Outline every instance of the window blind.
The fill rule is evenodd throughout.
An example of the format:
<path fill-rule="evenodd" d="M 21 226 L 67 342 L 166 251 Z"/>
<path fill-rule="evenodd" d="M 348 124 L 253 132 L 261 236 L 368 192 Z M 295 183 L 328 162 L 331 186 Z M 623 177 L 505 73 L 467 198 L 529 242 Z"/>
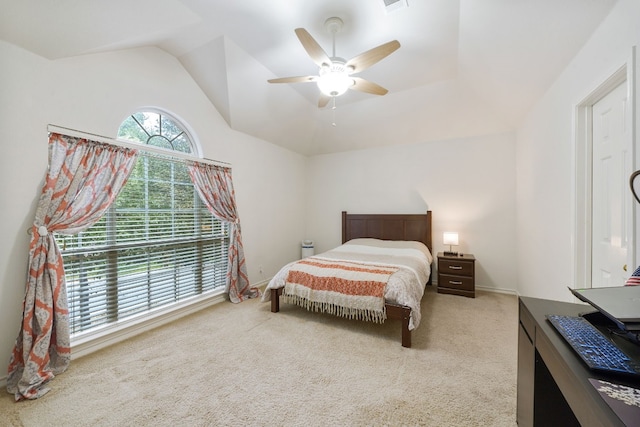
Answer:
<path fill-rule="evenodd" d="M 228 261 L 228 225 L 212 216 L 201 202 L 192 183 L 184 160 L 142 152 L 126 184 L 105 216 L 88 229 L 76 235 L 57 235 L 56 239 L 61 247 L 65 267 L 71 334 L 77 334 L 111 323 L 126 319 L 182 300 L 225 287 Z"/>

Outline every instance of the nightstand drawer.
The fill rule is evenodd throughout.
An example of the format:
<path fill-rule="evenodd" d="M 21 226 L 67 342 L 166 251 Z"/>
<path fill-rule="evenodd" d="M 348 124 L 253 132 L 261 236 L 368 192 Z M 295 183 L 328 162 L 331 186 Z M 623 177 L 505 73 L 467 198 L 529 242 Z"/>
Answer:
<path fill-rule="evenodd" d="M 438 293 L 460 295 L 475 298 L 475 258 L 472 254 L 466 253 L 463 255 L 445 255 L 441 252 L 437 254 L 438 262 Z"/>
<path fill-rule="evenodd" d="M 451 289 L 465 290 L 470 291 L 474 291 L 474 277 L 456 276 L 445 274 L 441 274 L 439 277 L 438 287 L 441 287 Z"/>
<path fill-rule="evenodd" d="M 449 259 L 440 259 L 438 265 L 440 274 L 448 274 L 460 276 L 474 276 L 474 266 L 473 262 L 459 260 Z"/>

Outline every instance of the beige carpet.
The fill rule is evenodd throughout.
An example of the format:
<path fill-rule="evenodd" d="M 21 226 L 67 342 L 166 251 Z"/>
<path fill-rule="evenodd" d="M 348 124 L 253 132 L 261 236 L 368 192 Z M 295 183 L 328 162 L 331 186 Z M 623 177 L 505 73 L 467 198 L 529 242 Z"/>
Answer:
<path fill-rule="evenodd" d="M 430 287 L 422 301 L 423 318 L 421 326 L 413 333 L 413 349 L 401 348 L 399 321 L 389 321 L 382 325 L 348 320 L 306 311 L 297 307 L 284 304 L 280 313 L 270 313 L 269 304 L 253 300 L 239 304 L 223 303 L 89 356 L 74 361 L 67 372 L 55 378 L 50 384 L 52 390 L 40 400 L 15 403 L 8 393 L 0 396 L 0 425 L 5 426 L 403 426 L 515 426 L 517 330 L 517 301 L 516 296 L 482 292 L 475 299 L 437 294 Z"/>

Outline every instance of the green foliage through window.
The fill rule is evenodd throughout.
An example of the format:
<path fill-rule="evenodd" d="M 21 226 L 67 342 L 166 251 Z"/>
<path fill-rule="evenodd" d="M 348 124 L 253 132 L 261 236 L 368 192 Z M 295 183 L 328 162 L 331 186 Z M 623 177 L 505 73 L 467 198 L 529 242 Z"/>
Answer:
<path fill-rule="evenodd" d="M 192 153 L 191 147 L 191 142 L 186 131 L 172 118 L 165 114 L 147 111 L 134 113 L 123 122 L 118 133 L 118 137 L 124 139 L 174 151 L 186 153 Z"/>

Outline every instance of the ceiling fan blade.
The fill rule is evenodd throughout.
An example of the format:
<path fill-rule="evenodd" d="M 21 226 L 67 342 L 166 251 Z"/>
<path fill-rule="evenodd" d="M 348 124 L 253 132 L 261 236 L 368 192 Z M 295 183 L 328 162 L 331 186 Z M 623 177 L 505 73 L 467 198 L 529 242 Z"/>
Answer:
<path fill-rule="evenodd" d="M 270 83 L 296 83 L 313 82 L 317 81 L 318 77 L 319 76 L 299 76 L 295 77 L 289 77 L 270 79 L 267 81 Z"/>
<path fill-rule="evenodd" d="M 370 67 L 395 51 L 400 47 L 400 43 L 396 40 L 394 40 L 369 50 L 351 59 L 346 63 L 346 67 L 353 67 L 353 73 L 358 73 Z"/>
<path fill-rule="evenodd" d="M 323 108 L 328 104 L 331 99 L 331 97 L 323 94 L 321 94 L 318 104 L 318 108 Z"/>
<path fill-rule="evenodd" d="M 308 54 L 311 58 L 317 65 L 321 67 L 325 64 L 329 65 L 331 62 L 330 58 L 322 48 L 308 32 L 303 28 L 296 28 L 295 32 L 301 43 Z"/>
<path fill-rule="evenodd" d="M 376 95 L 385 95 L 388 91 L 388 90 L 377 84 L 361 78 L 357 77 L 350 77 L 354 80 L 354 84 L 349 88 L 351 89 Z"/>

